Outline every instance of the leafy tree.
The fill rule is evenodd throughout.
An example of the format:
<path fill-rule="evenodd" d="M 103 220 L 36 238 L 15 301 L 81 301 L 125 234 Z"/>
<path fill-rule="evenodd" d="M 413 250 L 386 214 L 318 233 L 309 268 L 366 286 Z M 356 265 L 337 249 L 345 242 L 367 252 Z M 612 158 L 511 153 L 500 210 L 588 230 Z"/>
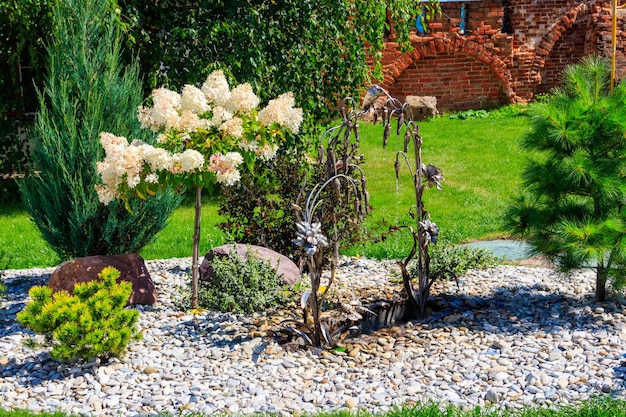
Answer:
<path fill-rule="evenodd" d="M 28 81 L 20 81 L 19 64 L 31 66 L 31 73 L 36 83 L 41 84 L 45 55 L 45 48 L 42 41 L 43 33 L 49 29 L 50 23 L 49 7 L 46 0 L 5 0 L 0 3 L 0 60 L 1 64 L 0 69 L 0 202 L 19 201 L 19 194 L 15 180 L 2 178 L 2 175 L 25 171 L 27 164 L 28 148 L 19 132 L 19 128 L 29 124 L 33 120 L 23 113 L 31 109 L 32 105 L 28 99 L 32 99 L 33 95 L 28 93 L 34 87 Z"/>
<path fill-rule="evenodd" d="M 99 181 L 95 163 L 104 158 L 98 135 L 102 131 L 114 131 L 132 138 L 143 138 L 137 117 L 137 106 L 142 103 L 143 94 L 136 66 L 123 67 L 120 63 L 121 40 L 118 25 L 109 0 L 57 0 L 53 6 L 53 39 L 48 47 L 49 68 L 44 88 L 39 95 L 40 111 L 29 136 L 32 146 L 33 171 L 40 172 L 25 179 L 20 186 L 25 207 L 45 239 L 62 259 L 91 255 L 136 252 L 147 243 L 164 227 L 166 220 L 179 202 L 179 198 L 170 193 L 148 201 L 135 199 L 130 202 L 133 214 L 129 213 L 122 204 L 116 203 L 106 206 L 100 204 L 94 187 Z"/>
<path fill-rule="evenodd" d="M 129 39 L 141 57 L 142 72 L 147 75 L 153 87 L 163 84 L 181 85 L 200 83 L 216 67 L 227 66 L 238 81 L 251 83 L 263 100 L 293 90 L 299 104 L 310 119 L 311 124 L 331 118 L 338 102 L 348 96 L 358 97 L 371 82 L 368 58 L 379 64 L 385 36 L 389 31 L 388 13 L 394 22 L 399 41 L 408 47 L 409 32 L 421 3 L 413 0 L 387 0 L 379 3 L 368 0 L 313 1 L 287 0 L 268 1 L 258 0 L 236 0 L 230 1 L 208 0 L 192 1 L 188 0 L 159 2 L 157 8 L 152 0 L 118 0 L 127 26 Z M 425 3 L 431 17 L 438 6 L 437 2 Z"/>
<path fill-rule="evenodd" d="M 595 264 L 596 276 L 596 301 L 605 301 L 607 284 L 611 278 L 616 289 L 623 286 L 626 275 L 626 122 L 626 84 L 621 83 L 612 92 L 609 85 L 609 64 L 603 59 L 592 56 L 584 59 L 578 64 L 567 67 L 562 74 L 562 86 L 554 90 L 547 100 L 534 106 L 534 119 L 532 128 L 523 143 L 527 150 L 538 151 L 537 157 L 530 161 L 523 172 L 526 193 L 518 197 L 508 212 L 509 227 L 516 236 L 527 239 L 537 253 L 545 254 L 565 270 Z"/>

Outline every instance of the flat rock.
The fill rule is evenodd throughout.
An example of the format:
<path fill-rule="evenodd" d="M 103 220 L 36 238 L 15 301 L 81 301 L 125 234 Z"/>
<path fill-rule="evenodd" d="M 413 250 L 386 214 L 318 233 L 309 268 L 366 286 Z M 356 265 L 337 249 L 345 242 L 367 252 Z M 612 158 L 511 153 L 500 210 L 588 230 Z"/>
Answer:
<path fill-rule="evenodd" d="M 214 248 L 206 254 L 200 266 L 200 280 L 211 282 L 213 274 L 213 269 L 211 264 L 216 257 L 229 257 L 231 253 L 235 253 L 245 261 L 250 252 L 257 258 L 264 261 L 268 261 L 272 267 L 276 269 L 284 284 L 292 285 L 300 281 L 301 277 L 300 270 L 296 264 L 287 257 L 268 248 L 253 245 L 239 244 L 228 244 Z"/>
<path fill-rule="evenodd" d="M 104 256 L 99 255 L 73 259 L 62 263 L 53 271 L 48 284 L 54 292 L 64 290 L 72 294 L 76 284 L 89 282 L 99 279 L 98 274 L 106 267 L 111 266 L 121 272 L 117 282 L 126 281 L 132 283 L 132 292 L 127 305 L 154 305 L 158 299 L 155 286 L 146 267 L 144 259 L 137 254 L 120 254 L 116 255 Z"/>

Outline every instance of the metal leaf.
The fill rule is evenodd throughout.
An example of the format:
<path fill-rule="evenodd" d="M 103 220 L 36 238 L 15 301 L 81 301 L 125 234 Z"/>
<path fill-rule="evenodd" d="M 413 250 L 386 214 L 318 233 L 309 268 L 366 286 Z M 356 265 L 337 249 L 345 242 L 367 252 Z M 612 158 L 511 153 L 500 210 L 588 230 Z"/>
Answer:
<path fill-rule="evenodd" d="M 411 137 L 411 134 L 409 129 L 408 128 L 405 132 L 404 139 L 404 147 L 403 149 L 406 154 L 408 151 L 409 142 Z"/>
<path fill-rule="evenodd" d="M 308 303 L 308 300 L 311 295 L 312 295 L 312 291 L 306 291 L 302 294 L 301 301 L 301 308 L 304 309 L 305 309 Z"/>
<path fill-rule="evenodd" d="M 383 139 L 383 149 L 385 149 L 389 138 L 391 125 L 389 124 L 391 123 L 387 123 L 385 126 L 384 130 Z"/>
<path fill-rule="evenodd" d="M 320 327 L 321 329 L 322 335 L 327 344 L 332 345 L 332 337 L 328 328 L 325 323 L 320 323 Z"/>
<path fill-rule="evenodd" d="M 404 121 L 404 114 L 405 113 L 401 112 L 398 118 L 396 133 L 396 135 L 399 135 Z"/>
<path fill-rule="evenodd" d="M 292 327 L 286 327 L 285 329 L 294 333 L 303 338 L 303 340 L 307 343 L 312 346 L 314 345 L 312 339 L 304 332 L 298 329 L 296 329 Z"/>

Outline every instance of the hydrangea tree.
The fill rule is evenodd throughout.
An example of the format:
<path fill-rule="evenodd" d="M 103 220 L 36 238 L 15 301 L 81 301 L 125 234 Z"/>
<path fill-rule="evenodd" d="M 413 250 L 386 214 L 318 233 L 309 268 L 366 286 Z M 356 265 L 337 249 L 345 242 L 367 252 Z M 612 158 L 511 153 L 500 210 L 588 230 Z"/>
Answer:
<path fill-rule="evenodd" d="M 241 168 L 252 170 L 257 159 L 271 160 L 287 135 L 298 135 L 302 119 L 302 109 L 296 107 L 292 93 L 286 93 L 270 101 L 265 108 L 259 109 L 260 101 L 250 84 L 241 84 L 231 89 L 223 71 L 218 70 L 211 73 L 200 88 L 186 84 L 180 93 L 164 88 L 155 89 L 151 95 L 152 106 L 139 106 L 138 116 L 143 128 L 150 128 L 157 136 L 157 144 L 153 146 L 137 140 L 130 142 L 125 138 L 106 132 L 101 133 L 100 138 L 107 157 L 97 165 L 103 182 L 96 187 L 100 201 L 105 205 L 116 199 L 125 200 L 128 196 L 136 193 L 141 199 L 155 194 L 169 186 L 179 190 L 192 186 L 196 191 L 192 277 L 192 307 L 197 307 L 197 287 L 199 271 L 198 260 L 202 189 L 214 194 L 223 186 L 236 186 L 241 176 Z"/>

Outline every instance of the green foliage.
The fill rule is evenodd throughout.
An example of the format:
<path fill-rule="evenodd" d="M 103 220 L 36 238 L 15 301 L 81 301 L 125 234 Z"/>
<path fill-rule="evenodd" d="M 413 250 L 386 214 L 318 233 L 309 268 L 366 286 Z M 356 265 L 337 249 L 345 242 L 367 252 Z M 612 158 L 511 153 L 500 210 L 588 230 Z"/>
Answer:
<path fill-rule="evenodd" d="M 29 135 L 32 145 L 33 170 L 40 174 L 27 177 L 20 184 L 24 205 L 43 237 L 62 259 L 91 255 L 136 252 L 154 238 L 155 234 L 163 228 L 168 217 L 180 200 L 170 193 L 144 202 L 137 198 L 130 202 L 132 215 L 118 202 L 105 207 L 99 204 L 94 187 L 99 181 L 95 163 L 104 157 L 98 138 L 100 132 L 112 130 L 131 137 L 151 140 L 141 133 L 136 113 L 143 96 L 136 66 L 123 67 L 120 63 L 120 36 L 108 0 L 72 0 L 55 2 L 53 6 L 53 40 L 48 47 L 50 63 L 45 85 L 39 96 L 40 112 Z"/>
<path fill-rule="evenodd" d="M 280 277 L 273 266 L 269 262 L 257 258 L 249 251 L 246 261 L 238 256 L 236 252 L 231 252 L 228 257 L 216 257 L 211 264 L 214 274 L 210 283 L 199 281 L 199 304 L 201 308 L 239 313 L 250 313 L 263 310 L 283 303 L 287 300 Z"/>
<path fill-rule="evenodd" d="M 14 179 L 2 179 L 2 174 L 6 175 L 18 172 L 25 172 L 28 161 L 28 146 L 18 129 L 31 124 L 32 120 L 24 115 L 25 111 L 33 106 L 28 100 L 34 98 L 31 93 L 33 89 L 27 74 L 23 73 L 25 80 L 20 80 L 19 64 L 32 67 L 28 73 L 34 77 L 33 81 L 40 86 L 45 62 L 45 50 L 41 36 L 49 29 L 50 23 L 49 7 L 46 0 L 8 0 L 0 2 L 0 32 L 2 39 L 0 46 L 0 103 L 0 203 L 19 201 L 19 193 Z M 23 91 L 26 96 L 26 101 L 22 95 Z"/>
<path fill-rule="evenodd" d="M 281 149 L 273 161 L 259 161 L 253 172 L 243 171 L 240 183 L 237 187 L 223 187 L 219 213 L 225 220 L 218 225 L 234 242 L 263 246 L 287 256 L 294 256 L 296 247 L 291 242 L 295 233 L 295 215 L 291 207 L 300 192 L 307 170 L 310 166 L 303 151 L 298 152 L 285 146 L 289 150 Z"/>
<path fill-rule="evenodd" d="M 88 283 L 80 283 L 75 286 L 73 296 L 63 290 L 52 294 L 52 290 L 46 286 L 35 286 L 29 291 L 30 301 L 22 312 L 18 313 L 17 318 L 22 325 L 34 331 L 45 335 L 49 344 L 53 346 L 51 354 L 53 358 L 62 361 L 69 361 L 80 358 L 101 357 L 106 359 L 112 356 L 121 356 L 130 340 L 137 340 L 141 335 L 135 326 L 140 313 L 136 310 L 124 309 L 132 290 L 132 285 L 128 282 L 115 282 L 120 275 L 119 271 L 112 267 L 106 267 L 99 275 L 100 280 L 95 280 Z"/>
<path fill-rule="evenodd" d="M 488 117 L 489 113 L 485 110 L 481 109 L 477 110 L 469 109 L 470 110 L 460 111 L 449 116 L 450 119 L 461 119 L 480 118 L 484 118 Z"/>
<path fill-rule="evenodd" d="M 563 73 L 562 87 L 555 89 L 549 99 L 532 107 L 534 116 L 532 130 L 524 139 L 524 146 L 528 149 L 538 151 L 539 155 L 528 163 L 523 173 L 525 192 L 516 197 L 507 214 L 510 230 L 516 235 L 529 240 L 536 252 L 552 257 L 564 270 L 591 264 L 597 264 L 596 300 L 604 301 L 607 280 L 611 277 L 616 288 L 623 286 L 626 272 L 626 149 L 625 133 L 626 129 L 626 84 L 620 83 L 612 93 L 609 88 L 610 67 L 605 60 L 595 57 L 588 57 L 579 64 L 566 67 Z"/>
<path fill-rule="evenodd" d="M 472 269 L 487 269 L 496 266 L 503 261 L 496 257 L 489 251 L 481 248 L 474 248 L 463 245 L 451 245 L 441 242 L 429 246 L 430 262 L 430 271 L 431 275 L 441 279 L 446 279 L 455 278 L 463 274 Z M 411 265 L 411 276 L 417 276 L 415 265 Z"/>
<path fill-rule="evenodd" d="M 374 2 L 367 0 L 316 1 L 282 0 L 270 2 L 252 2 L 241 0 L 218 2 L 212 0 L 167 2 L 160 2 L 158 8 L 149 0 L 118 0 L 128 29 L 128 42 L 141 57 L 142 73 L 146 75 L 150 86 L 196 84 L 204 80 L 213 69 L 228 66 L 236 79 L 251 83 L 263 101 L 286 91 L 293 91 L 310 122 L 327 121 L 333 118 L 334 104 L 346 96 L 360 97 L 363 87 L 371 83 L 368 57 L 372 57 L 377 64 L 376 76 L 381 79 L 380 64 L 385 34 L 388 30 L 387 11 L 391 13 L 399 43 L 409 48 L 409 30 L 413 27 L 420 3 L 412 0 L 390 0 L 383 2 Z M 433 17 L 439 2 L 427 3 L 428 17 Z"/>
<path fill-rule="evenodd" d="M 20 173 L 24 173 L 28 164 L 28 152 L 29 148 L 27 144 L 19 133 L 19 128 L 23 123 L 12 120 L 4 113 L 0 112 L 0 203 L 14 203 L 19 202 L 19 191 L 17 181 Z"/>

